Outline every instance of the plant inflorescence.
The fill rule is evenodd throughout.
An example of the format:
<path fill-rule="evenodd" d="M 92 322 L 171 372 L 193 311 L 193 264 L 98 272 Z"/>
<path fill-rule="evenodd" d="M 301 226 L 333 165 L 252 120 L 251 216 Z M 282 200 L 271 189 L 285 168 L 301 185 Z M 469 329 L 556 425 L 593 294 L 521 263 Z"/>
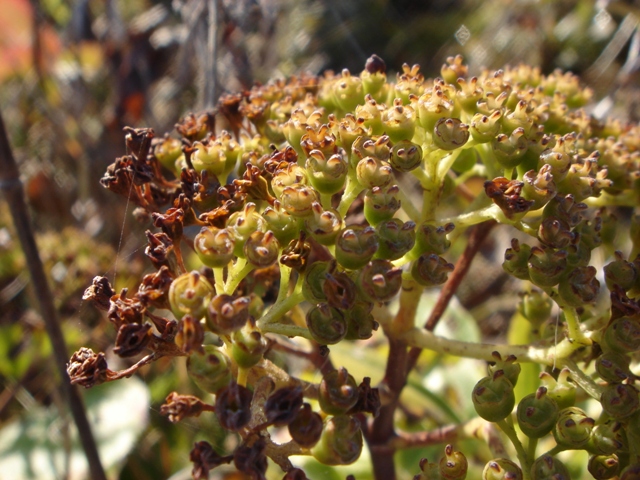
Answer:
<path fill-rule="evenodd" d="M 632 209 L 640 203 L 640 128 L 613 120 L 597 120 L 585 111 L 592 94 L 575 76 L 557 71 L 547 76 L 528 65 L 470 76 L 460 57 L 448 59 L 437 79 L 426 80 L 417 66 L 403 66 L 394 83 L 388 80 L 384 61 L 373 55 L 358 76 L 345 71 L 317 77 L 304 75 L 253 87 L 251 91 L 221 97 L 214 111 L 184 118 L 174 132 L 157 139 L 151 129 L 126 129 L 127 154 L 110 165 L 100 183 L 136 204 L 135 217 L 148 224 L 146 254 L 156 270 L 142 278 L 137 292 L 115 291 L 106 278 L 98 276 L 84 294 L 106 313 L 117 332 L 113 352 L 121 357 L 139 357 L 127 370 L 110 370 L 104 354 L 83 348 L 72 356 L 68 368 L 72 382 L 87 387 L 125 377 L 161 357 L 187 357 L 187 372 L 202 391 L 202 398 L 171 392 L 161 410 L 172 421 L 212 414 L 223 428 L 238 435 L 235 450 L 224 453 L 202 440 L 191 451 L 194 479 L 204 479 L 218 465 L 230 463 L 253 479 L 265 478 L 269 459 L 283 470 L 285 480 L 307 478 L 294 459 L 307 455 L 326 465 L 347 465 L 358 460 L 365 444 L 370 448 L 375 478 L 394 478 L 394 451 L 442 442 L 443 457 L 415 465 L 418 479 L 463 479 L 476 462 L 483 479 L 569 479 L 562 451 L 588 451 L 588 470 L 594 478 L 638 478 L 640 467 L 640 401 L 634 372 L 640 341 L 640 230 Z M 528 322 L 527 344 L 490 344 L 448 339 L 433 332 L 485 239 L 500 230 L 513 239 L 504 253 L 503 270 L 518 283 L 521 295 L 512 294 L 514 313 Z M 422 350 L 488 361 L 487 375 L 474 386 L 471 398 L 478 416 L 447 431 L 408 433 L 397 426 L 403 411 L 401 394 Z M 385 377 L 375 386 L 369 377 L 356 378 L 330 358 L 332 346 L 347 341 L 361 349 L 369 339 L 387 339 Z M 525 363 L 536 365 L 534 388 L 520 396 L 515 389 Z M 451 445 L 471 437 L 487 442 L 486 454 L 466 455 Z M 424 290 L 440 292 L 427 319 L 415 318 Z M 313 364 L 320 377 L 304 376 L 294 362 L 276 361 L 275 352 Z"/>

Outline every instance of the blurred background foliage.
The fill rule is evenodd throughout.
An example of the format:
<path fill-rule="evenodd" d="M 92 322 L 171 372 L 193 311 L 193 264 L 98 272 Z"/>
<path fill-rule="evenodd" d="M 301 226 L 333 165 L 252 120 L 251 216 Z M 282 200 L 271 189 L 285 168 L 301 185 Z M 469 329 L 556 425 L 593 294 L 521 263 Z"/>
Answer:
<path fill-rule="evenodd" d="M 0 15 L 0 104 L 24 181 L 43 258 L 71 352 L 84 344 L 98 349 L 112 343 L 115 334 L 95 310 L 81 303 L 82 292 L 95 275 L 108 275 L 118 288 L 132 287 L 150 265 L 144 260 L 144 225 L 134 225 L 124 202 L 106 195 L 97 183 L 107 165 L 124 153 L 123 126 L 152 126 L 158 134 L 171 130 L 180 116 L 214 106 L 217 95 L 250 88 L 255 83 L 304 71 L 317 74 L 327 69 L 361 70 L 367 57 L 376 52 L 394 72 L 404 63 L 421 65 L 425 76 L 436 76 L 447 55 L 463 54 L 472 72 L 524 62 L 540 68 L 544 74 L 558 68 L 575 72 L 596 92 L 592 113 L 599 117 L 612 114 L 626 121 L 640 119 L 640 91 L 638 87 L 640 2 L 579 0 L 163 0 L 2 0 Z M 59 402 L 54 387 L 55 373 L 48 359 L 50 351 L 42 322 L 33 306 L 34 293 L 6 207 L 0 204 L 0 437 L 16 425 L 25 425 Z M 183 366 L 159 361 L 143 373 L 150 398 L 150 411 L 128 427 L 136 434 L 125 443 L 130 451 L 108 459 L 113 478 L 130 479 L 190 478 L 187 453 L 195 439 L 206 439 L 223 447 L 226 440 L 214 424 L 172 426 L 157 410 L 169 391 L 194 392 Z M 465 367 L 424 354 L 422 369 L 426 379 L 416 379 L 410 392 L 413 406 L 403 428 L 426 429 L 468 416 L 463 406 L 470 401 L 460 393 L 469 388 L 462 374 L 458 390 L 438 391 L 438 369 Z M 482 308 L 469 299 L 485 298 L 468 285 L 464 294 L 484 328 L 476 335 L 503 335 L 513 313 L 514 301 L 500 309 Z M 407 475 L 414 473 L 425 450 L 400 454 Z M 52 424 L 34 422 L 41 427 L 29 429 L 36 442 Z M 498 268 L 490 288 L 499 288 L 502 269 Z M 467 320 L 459 330 L 467 333 L 476 324 Z M 460 411 L 451 412 L 446 405 L 461 404 Z M 9 454 L 0 447 L 0 465 Z M 335 350 L 346 362 L 352 354 Z"/>

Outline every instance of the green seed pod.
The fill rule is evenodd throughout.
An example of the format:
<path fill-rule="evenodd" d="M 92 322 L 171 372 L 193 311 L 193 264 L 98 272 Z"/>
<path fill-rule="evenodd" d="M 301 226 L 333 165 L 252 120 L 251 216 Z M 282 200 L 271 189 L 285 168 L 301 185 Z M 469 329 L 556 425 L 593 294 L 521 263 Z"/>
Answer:
<path fill-rule="evenodd" d="M 463 123 L 458 118 L 440 118 L 434 126 L 432 140 L 435 145 L 442 150 L 448 151 L 452 151 L 463 146 L 469 140 L 469 126 Z"/>
<path fill-rule="evenodd" d="M 299 227 L 294 217 L 293 217 L 283 210 L 279 201 L 275 200 L 273 205 L 266 207 L 262 214 L 267 226 L 265 227 L 269 230 L 272 231 L 281 245 L 286 245 L 298 237 L 299 231 Z"/>
<path fill-rule="evenodd" d="M 445 448 L 445 457 L 441 458 L 439 465 L 439 469 L 442 480 L 464 480 L 467 475 L 468 463 L 466 458 L 462 452 L 454 451 L 452 445 L 447 445 Z"/>
<path fill-rule="evenodd" d="M 508 355 L 504 360 L 497 351 L 492 352 L 493 361 L 488 364 L 488 375 L 491 376 L 498 371 L 502 370 L 503 374 L 511 383 L 515 387 L 517 383 L 521 368 L 520 364 L 516 362 L 517 358 L 513 355 Z"/>
<path fill-rule="evenodd" d="M 587 416 L 584 411 L 576 407 L 569 407 L 559 411 L 558 419 L 554 428 L 553 433 L 555 439 L 558 444 L 568 449 L 580 449 L 585 446 L 588 442 L 595 423 L 593 419 Z"/>
<path fill-rule="evenodd" d="M 214 294 L 214 289 L 205 277 L 201 276 L 198 272 L 193 271 L 182 275 L 173 280 L 169 289 L 168 297 L 171 308 L 176 318 L 182 318 L 186 313 L 197 319 L 203 318 L 205 312 L 205 306 L 209 299 Z"/>
<path fill-rule="evenodd" d="M 243 247 L 244 254 L 249 263 L 258 268 L 268 267 L 277 261 L 281 248 L 279 243 L 273 232 L 269 231 L 265 232 L 257 231 L 251 234 L 247 239 Z"/>
<path fill-rule="evenodd" d="M 318 304 L 307 312 L 306 317 L 306 322 L 312 337 L 319 343 L 323 345 L 331 345 L 337 343 L 345 337 L 347 330 L 346 320 L 341 312 L 327 303 L 322 303 Z"/>
<path fill-rule="evenodd" d="M 640 405 L 639 392 L 634 386 L 627 384 L 613 384 L 605 387 L 600 399 L 603 410 L 609 415 L 616 420 L 621 421 L 627 418 L 640 410 Z"/>
<path fill-rule="evenodd" d="M 622 383 L 624 381 L 633 377 L 629 367 L 630 365 L 630 357 L 625 354 L 612 351 L 604 351 L 596 360 L 595 366 L 598 373 L 602 379 L 612 384 Z"/>
<path fill-rule="evenodd" d="M 542 372 L 539 376 L 543 387 L 544 385 L 547 389 L 547 395 L 555 400 L 561 410 L 572 406 L 575 404 L 576 394 L 576 388 L 574 384 L 568 380 L 570 373 L 568 369 L 563 369 L 559 374 L 557 380 L 547 372 Z"/>
<path fill-rule="evenodd" d="M 345 313 L 345 319 L 347 323 L 347 332 L 344 338 L 347 340 L 364 340 L 369 338 L 372 336 L 372 332 L 378 329 L 379 325 L 375 320 L 371 312 L 374 304 L 358 301 L 349 309 Z"/>
<path fill-rule="evenodd" d="M 365 101 L 362 105 L 358 105 L 355 110 L 355 118 L 362 119 L 362 122 L 365 128 L 369 130 L 371 135 L 382 135 L 384 128 L 382 121 L 382 113 L 384 110 L 384 105 L 378 104 L 374 98 L 370 95 L 365 95 Z"/>
<path fill-rule="evenodd" d="M 483 472 L 482 480 L 523 480 L 523 474 L 521 468 L 511 460 L 503 458 L 498 458 L 488 462 L 485 466 Z"/>
<path fill-rule="evenodd" d="M 615 352 L 622 353 L 630 353 L 640 350 L 640 323 L 636 318 L 624 316 L 616 319 L 609 323 L 604 332 L 603 337 L 603 343 L 605 347 Z"/>
<path fill-rule="evenodd" d="M 306 300 L 311 303 L 318 303 L 326 301 L 326 295 L 323 288 L 325 282 L 328 274 L 333 271 L 335 265 L 329 262 L 315 262 L 307 267 L 304 272 L 302 290 L 303 295 Z"/>
<path fill-rule="evenodd" d="M 558 195 L 551 199 L 544 208 L 543 213 L 544 217 L 552 216 L 559 219 L 571 228 L 575 227 L 582 222 L 585 210 L 588 208 L 586 204 L 577 202 L 571 194 L 565 195 Z"/>
<path fill-rule="evenodd" d="M 534 284 L 540 287 L 551 287 L 557 285 L 567 269 L 567 263 L 566 259 L 567 255 L 566 251 L 562 250 L 557 251 L 547 248 L 540 248 L 535 246 L 531 248 L 531 254 L 528 261 L 529 277 Z"/>
<path fill-rule="evenodd" d="M 556 459 L 550 455 L 544 454 L 535 460 L 531 468 L 531 480 L 570 480 L 570 476 L 567 468 L 560 460 Z"/>
<path fill-rule="evenodd" d="M 322 417 L 317 413 L 312 411 L 311 407 L 308 403 L 304 403 L 301 408 L 297 413 L 294 419 L 288 426 L 289 433 L 294 441 L 304 448 L 311 448 L 317 443 L 321 436 L 324 427 Z"/>
<path fill-rule="evenodd" d="M 453 81 L 445 80 L 449 83 L 458 85 L 458 89 L 456 97 L 456 102 L 460 104 L 463 110 L 469 114 L 475 114 L 477 102 L 483 98 L 483 91 L 478 85 L 478 81 L 477 77 L 473 77 L 467 80 L 463 78 L 452 79 Z"/>
<path fill-rule="evenodd" d="M 496 371 L 491 377 L 487 376 L 480 380 L 475 386 L 473 390 L 472 397 L 474 407 L 479 416 L 490 422 L 497 422 L 505 419 L 512 411 L 515 405 L 515 398 L 513 386 L 509 380 L 504 375 L 502 371 Z"/>
<path fill-rule="evenodd" d="M 579 236 L 576 244 L 570 245 L 565 249 L 567 255 L 566 259 L 569 270 L 576 267 L 585 267 L 589 264 L 591 257 L 591 251 L 581 240 Z"/>
<path fill-rule="evenodd" d="M 555 182 L 562 181 L 566 176 L 571 164 L 571 157 L 563 152 L 554 151 L 553 149 L 547 149 L 539 156 L 538 168 L 542 168 L 543 166 L 548 165 L 550 169 L 550 172 Z"/>
<path fill-rule="evenodd" d="M 363 137 L 367 135 L 365 128 L 365 119 L 361 117 L 356 118 L 353 114 L 349 113 L 335 125 L 335 122 L 332 129 L 337 139 L 336 144 L 343 148 L 348 156 L 350 156 L 352 151 L 352 146 L 358 137 Z M 367 101 L 365 98 L 365 104 Z"/>
<path fill-rule="evenodd" d="M 454 266 L 441 257 L 435 254 L 423 254 L 414 262 L 411 268 L 411 274 L 415 281 L 426 287 L 431 287 L 440 285 L 446 282 L 448 274 L 454 270 Z"/>
<path fill-rule="evenodd" d="M 382 112 L 381 118 L 385 134 L 389 136 L 390 140 L 394 143 L 413 138 L 416 125 L 416 114 L 411 106 L 403 106 L 401 98 L 395 98 L 393 106 Z"/>
<path fill-rule="evenodd" d="M 362 83 L 359 76 L 351 76 L 349 70 L 343 68 L 341 77 L 333 84 L 333 96 L 336 104 L 343 112 L 352 112 L 356 107 L 364 102 L 364 93 Z"/>
<path fill-rule="evenodd" d="M 368 263 L 376 252 L 378 247 L 378 242 L 375 229 L 370 226 L 356 225 L 345 227 L 339 234 L 336 243 L 336 247 L 335 256 L 338 263 L 343 267 L 347 269 L 354 270 L 361 268 Z"/>
<path fill-rule="evenodd" d="M 284 188 L 280 200 L 283 209 L 293 217 L 300 218 L 308 216 L 312 214 L 312 204 L 319 201 L 318 193 L 313 188 L 303 185 L 298 185 L 294 186 L 288 186 Z"/>
<path fill-rule="evenodd" d="M 416 168 L 421 165 L 423 152 L 421 147 L 419 145 L 415 144 L 408 140 L 401 140 L 394 145 L 391 151 L 389 162 L 394 169 L 403 172 L 408 172 Z"/>
<path fill-rule="evenodd" d="M 358 399 L 358 387 L 354 378 L 349 374 L 345 368 L 341 368 L 338 370 L 334 370 L 325 375 L 320 383 L 318 398 L 321 409 L 326 413 L 332 415 L 337 415 L 345 413 L 351 409 L 356 403 Z"/>
<path fill-rule="evenodd" d="M 558 417 L 559 409 L 557 403 L 551 398 L 546 395 L 547 391 L 546 387 L 539 387 L 536 393 L 525 396 L 518 405 L 517 410 L 517 421 L 523 433 L 531 438 L 540 438 L 548 434 L 553 428 Z"/>
<path fill-rule="evenodd" d="M 400 290 L 402 283 L 402 270 L 394 267 L 390 261 L 378 259 L 379 260 L 373 260 L 363 267 L 359 272 L 357 284 L 366 299 L 372 302 L 385 302 L 391 300 Z"/>
<path fill-rule="evenodd" d="M 325 275 L 326 280 L 322 285 L 323 291 L 329 305 L 342 311 L 346 311 L 352 307 L 355 301 L 357 294 L 357 287 L 354 281 L 343 271 L 335 270 Z"/>
<path fill-rule="evenodd" d="M 531 210 L 537 210 L 547 204 L 557 194 L 557 188 L 554 181 L 550 165 L 543 165 L 538 172 L 531 170 L 525 173 L 523 177 L 523 183 L 522 196 L 526 199 L 534 202 Z"/>
<path fill-rule="evenodd" d="M 215 140 L 210 140 L 207 145 L 199 141 L 194 142 L 193 146 L 196 150 L 191 157 L 191 162 L 195 170 L 199 173 L 206 171 L 217 178 L 222 182 L 233 169 L 238 158 L 239 146 L 236 142 L 236 149 L 235 156 L 231 152 L 231 157 L 228 159 L 222 142 Z"/>
<path fill-rule="evenodd" d="M 321 463 L 327 465 L 347 465 L 356 461 L 359 457 L 361 453 L 363 445 L 363 438 L 360 423 L 354 416 L 339 415 L 329 419 L 324 428 L 320 439 L 316 445 L 312 447 L 311 452 L 314 458 Z"/>
<path fill-rule="evenodd" d="M 401 206 L 400 201 L 398 198 L 399 188 L 397 185 L 391 185 L 384 188 L 376 187 L 366 192 L 364 199 L 364 214 L 367 221 L 370 225 L 375 226 L 382 222 L 390 220 Z"/>
<path fill-rule="evenodd" d="M 589 452 L 596 455 L 603 455 L 607 456 L 619 452 L 624 449 L 627 442 L 622 424 L 612 419 L 610 419 L 603 423 L 595 426 L 592 432 L 588 443 L 584 448 Z"/>
<path fill-rule="evenodd" d="M 251 325 L 247 324 L 245 327 L 233 333 L 232 338 L 233 344 L 231 350 L 231 356 L 238 366 L 242 368 L 249 368 L 255 365 L 262 360 L 264 354 L 267 350 L 268 346 L 268 342 L 261 332 Z"/>
<path fill-rule="evenodd" d="M 429 462 L 426 458 L 422 458 L 419 463 L 421 471 L 421 473 L 414 476 L 414 480 L 441 480 L 440 472 L 440 468 L 438 463 Z"/>
<path fill-rule="evenodd" d="M 558 249 L 567 247 L 575 241 L 575 236 L 566 223 L 553 216 L 547 216 L 542 221 L 538 230 L 538 238 L 544 245 Z"/>
<path fill-rule="evenodd" d="M 505 259 L 502 265 L 503 269 L 509 274 L 521 280 L 530 280 L 529 274 L 528 261 L 531 254 L 531 247 L 525 243 L 521 245 L 515 237 L 511 242 L 511 247 L 505 251 Z"/>
<path fill-rule="evenodd" d="M 384 187 L 390 184 L 394 178 L 391 166 L 386 162 L 378 160 L 372 157 L 366 157 L 358 162 L 356 169 L 356 176 L 359 184 L 364 188 L 371 189 L 374 187 Z"/>
<path fill-rule="evenodd" d="M 504 134 L 500 134 L 491 141 L 491 146 L 496 160 L 503 168 L 513 168 L 518 166 L 523 160 L 523 156 L 526 152 L 529 146 L 529 142 L 524 135 L 524 130 L 521 128 L 517 128 L 508 136 Z"/>
<path fill-rule="evenodd" d="M 247 202 L 242 211 L 239 211 L 232 214 L 227 221 L 227 230 L 231 233 L 235 240 L 234 255 L 241 258 L 245 258 L 244 249 L 244 245 L 251 234 L 257 231 L 263 232 L 266 231 L 266 221 L 257 211 L 256 205 L 251 202 Z"/>
<path fill-rule="evenodd" d="M 605 280 L 607 286 L 612 292 L 615 284 L 624 290 L 630 290 L 635 283 L 638 276 L 637 273 L 636 266 L 632 263 L 625 260 L 622 252 L 616 251 L 614 261 L 604 266 Z"/>
<path fill-rule="evenodd" d="M 589 473 L 597 480 L 605 480 L 613 478 L 619 473 L 620 466 L 617 455 L 612 454 L 610 455 L 593 455 L 589 457 L 588 468 Z"/>
<path fill-rule="evenodd" d="M 319 124 L 315 126 L 306 125 L 306 134 L 301 138 L 300 145 L 308 157 L 313 150 L 318 150 L 323 153 L 326 157 L 329 157 L 338 151 L 336 144 L 336 138 L 330 130 L 328 124 Z M 307 175 L 303 168 L 299 170 L 302 176 Z"/>
<path fill-rule="evenodd" d="M 319 202 L 312 203 L 312 215 L 305 219 L 305 223 L 306 229 L 312 234 L 310 235 L 322 245 L 333 245 L 342 227 L 342 223 L 341 216 L 334 210 L 324 210 Z"/>
<path fill-rule="evenodd" d="M 390 158 L 391 149 L 389 145 L 389 138 L 386 134 L 381 136 L 372 138 L 364 136 L 356 139 L 352 146 L 352 154 L 350 158 L 350 166 L 357 167 L 358 163 L 362 160 L 370 157 L 383 165 L 387 164 Z"/>
<path fill-rule="evenodd" d="M 227 355 L 218 348 L 212 345 L 203 345 L 204 353 L 195 353 L 189 356 L 187 360 L 187 370 L 191 379 L 195 382 L 198 387 L 204 391 L 211 393 L 216 393 L 222 388 L 226 386 L 232 381 L 231 364 Z"/>
<path fill-rule="evenodd" d="M 418 226 L 416 234 L 416 243 L 412 253 L 416 255 L 427 254 L 431 254 L 442 255 L 447 252 L 451 244 L 450 240 L 446 237 L 456 228 L 452 222 L 442 226 L 437 226 L 429 222 L 425 222 Z"/>
<path fill-rule="evenodd" d="M 207 305 L 206 314 L 206 319 L 207 325 L 211 331 L 219 335 L 227 335 L 244 327 L 249 319 L 249 307 L 250 301 L 249 297 L 235 297 L 223 294 L 214 296 Z"/>
<path fill-rule="evenodd" d="M 473 116 L 469 130 L 472 137 L 477 143 L 485 143 L 493 141 L 501 131 L 501 123 L 500 121 L 502 114 L 500 110 L 494 110 L 489 116 L 478 113 Z"/>
<path fill-rule="evenodd" d="M 203 227 L 199 233 L 194 237 L 194 250 L 203 264 L 213 268 L 221 268 L 227 265 L 234 258 L 235 239 L 228 229 L 218 229 L 214 227 Z"/>
<path fill-rule="evenodd" d="M 345 158 L 346 153 L 343 151 L 332 155 L 327 159 L 323 153 L 319 150 L 311 150 L 305 164 L 310 184 L 320 193 L 330 195 L 337 193 L 343 188 L 347 177 L 348 164 Z"/>
<path fill-rule="evenodd" d="M 180 140 L 166 136 L 162 142 L 157 144 L 154 149 L 154 154 L 158 161 L 166 168 L 174 172 L 176 171 L 175 166 L 176 160 L 183 154 L 182 149 L 182 144 Z"/>
<path fill-rule="evenodd" d="M 374 257 L 393 261 L 400 258 L 407 253 L 414 247 L 416 235 L 415 232 L 415 223 L 411 221 L 403 222 L 399 219 L 393 218 L 387 221 L 379 223 L 376 227 L 376 231 L 379 242 L 378 249 Z"/>
<path fill-rule="evenodd" d="M 454 103 L 441 87 L 439 86 L 421 95 L 413 107 L 417 107 L 418 121 L 427 132 L 433 132 L 437 122 L 441 119 L 449 117 L 455 117 L 456 109 Z"/>
<path fill-rule="evenodd" d="M 569 305 L 575 307 L 580 307 L 586 304 L 595 302 L 600 288 L 600 282 L 594 277 L 598 274 L 596 268 L 592 266 L 574 268 L 565 279 L 559 283 L 558 291 L 562 299 Z"/>
<path fill-rule="evenodd" d="M 525 292 L 522 296 L 518 308 L 519 312 L 529 321 L 536 330 L 539 329 L 543 322 L 550 318 L 553 303 L 550 297 L 545 293 L 536 289 L 534 289 L 529 292 Z"/>

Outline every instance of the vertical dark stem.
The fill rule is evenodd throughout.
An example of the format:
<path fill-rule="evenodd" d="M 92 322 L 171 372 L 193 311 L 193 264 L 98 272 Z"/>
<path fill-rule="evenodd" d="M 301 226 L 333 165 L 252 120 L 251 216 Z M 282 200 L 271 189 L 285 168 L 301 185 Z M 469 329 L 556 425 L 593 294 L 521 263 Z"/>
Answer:
<path fill-rule="evenodd" d="M 61 378 L 61 390 L 70 407 L 90 469 L 92 479 L 99 480 L 106 480 L 106 476 L 101 463 L 95 441 L 87 418 L 82 400 L 76 388 L 70 384 L 69 378 L 66 370 L 66 364 L 69 358 L 64 338 L 57 317 L 55 308 L 31 227 L 26 204 L 24 198 L 24 190 L 19 178 L 19 172 L 12 153 L 1 113 L 0 114 L 0 186 L 7 200 L 26 260 L 40 306 L 40 310 L 52 345 L 55 363 Z"/>

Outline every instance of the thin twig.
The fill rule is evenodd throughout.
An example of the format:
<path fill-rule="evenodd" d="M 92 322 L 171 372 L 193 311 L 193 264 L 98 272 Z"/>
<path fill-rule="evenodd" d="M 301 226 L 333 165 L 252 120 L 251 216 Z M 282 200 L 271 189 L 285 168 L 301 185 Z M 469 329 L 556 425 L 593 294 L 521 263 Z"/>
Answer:
<path fill-rule="evenodd" d="M 27 207 L 24 198 L 24 190 L 19 177 L 18 169 L 11 150 L 3 119 L 0 111 L 0 186 L 7 200 L 26 260 L 27 264 L 37 296 L 47 332 L 52 344 L 55 363 L 61 379 L 60 387 L 63 395 L 68 402 L 87 458 L 92 479 L 101 480 L 107 479 L 100 460 L 96 444 L 87 418 L 82 400 L 76 388 L 71 385 L 66 369 L 66 365 L 69 358 L 64 338 L 58 320 L 52 296 L 49 288 L 30 223 Z"/>

